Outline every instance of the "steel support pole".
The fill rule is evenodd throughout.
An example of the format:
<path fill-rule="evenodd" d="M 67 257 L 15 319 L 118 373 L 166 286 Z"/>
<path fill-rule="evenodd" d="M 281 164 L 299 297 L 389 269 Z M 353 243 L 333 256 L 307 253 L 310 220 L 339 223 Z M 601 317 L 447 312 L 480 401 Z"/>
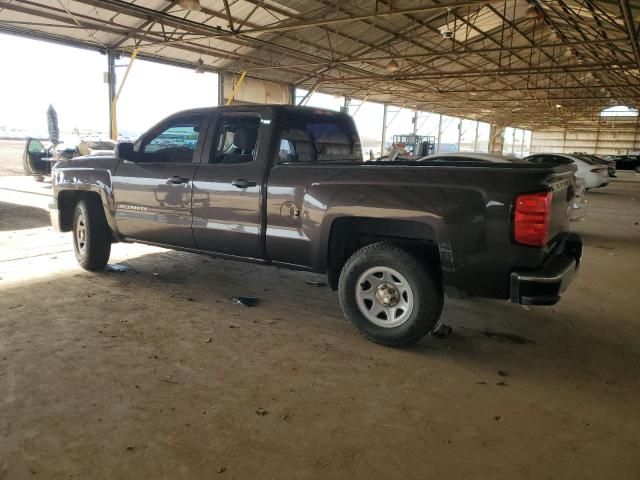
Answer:
<path fill-rule="evenodd" d="M 386 136 L 387 120 L 387 112 L 388 106 L 385 102 L 383 110 L 383 123 L 382 127 L 381 148 L 381 157 L 384 156 L 384 148 Z"/>
<path fill-rule="evenodd" d="M 479 123 L 480 122 L 476 121 L 475 136 L 474 143 L 474 147 L 473 151 L 476 152 L 478 151 L 478 143 L 479 127 Z"/>
<path fill-rule="evenodd" d="M 113 107 L 116 93 L 116 74 L 115 69 L 116 51 L 109 49 L 107 52 L 107 72 L 109 116 L 109 137 L 114 140 L 117 140 L 117 126 L 115 117 L 116 113 Z"/>
<path fill-rule="evenodd" d="M 457 151 L 460 152 L 461 141 L 462 137 L 462 119 L 460 118 L 458 118 L 458 134 L 457 147 Z"/>
<path fill-rule="evenodd" d="M 223 106 L 224 104 L 224 80 L 226 72 L 224 71 L 219 71 L 217 75 L 218 75 L 218 97 L 217 102 L 218 106 Z"/>
<path fill-rule="evenodd" d="M 440 153 L 442 126 L 442 114 L 439 114 L 438 131 L 437 138 L 437 142 L 436 153 Z"/>

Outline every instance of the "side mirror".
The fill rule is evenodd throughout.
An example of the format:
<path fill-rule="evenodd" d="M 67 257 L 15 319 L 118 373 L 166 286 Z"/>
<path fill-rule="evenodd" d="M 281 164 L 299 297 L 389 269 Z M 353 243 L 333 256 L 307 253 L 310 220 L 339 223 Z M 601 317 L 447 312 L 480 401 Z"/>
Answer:
<path fill-rule="evenodd" d="M 137 162 L 137 153 L 134 149 L 134 144 L 131 142 L 120 142 L 116 144 L 114 151 L 114 156 L 121 159 L 133 162 Z"/>

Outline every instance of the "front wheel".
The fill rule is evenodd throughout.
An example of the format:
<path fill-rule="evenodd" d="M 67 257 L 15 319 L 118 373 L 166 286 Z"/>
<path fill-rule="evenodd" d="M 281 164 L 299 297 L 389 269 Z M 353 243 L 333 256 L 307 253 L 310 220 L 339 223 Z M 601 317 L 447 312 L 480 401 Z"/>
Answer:
<path fill-rule="evenodd" d="M 111 246 L 111 237 L 109 228 L 104 213 L 102 203 L 98 197 L 91 197 L 79 201 L 75 209 L 73 225 L 73 242 L 75 255 L 77 260 L 81 267 L 87 270 L 96 270 L 103 269 L 106 265 L 109 259 Z"/>
<path fill-rule="evenodd" d="M 442 285 L 438 275 L 422 258 L 392 244 L 382 242 L 363 247 L 351 256 L 342 269 L 339 282 L 339 293 L 341 306 L 347 319 L 360 333 L 373 342 L 389 346 L 405 346 L 415 343 L 432 330 L 436 324 L 442 311 L 443 299 Z"/>

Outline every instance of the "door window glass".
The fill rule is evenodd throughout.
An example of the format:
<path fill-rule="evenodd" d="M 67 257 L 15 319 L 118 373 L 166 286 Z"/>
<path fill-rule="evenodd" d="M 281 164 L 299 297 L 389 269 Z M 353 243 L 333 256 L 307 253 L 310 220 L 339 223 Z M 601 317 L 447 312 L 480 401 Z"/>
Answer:
<path fill-rule="evenodd" d="M 256 116 L 223 116 L 221 120 L 216 142 L 216 146 L 210 163 L 234 164 L 251 162 L 255 159 L 255 155 L 257 144 L 260 125 L 260 118 Z"/>
<path fill-rule="evenodd" d="M 142 161 L 152 163 L 191 163 L 198 140 L 202 121 L 202 116 L 195 116 L 186 118 L 176 119 L 172 121 L 158 134 L 146 142 L 142 150 Z"/>
<path fill-rule="evenodd" d="M 45 151 L 43 144 L 39 141 L 34 139 L 30 139 L 28 143 L 28 151 L 30 154 L 43 155 L 44 155 Z"/>

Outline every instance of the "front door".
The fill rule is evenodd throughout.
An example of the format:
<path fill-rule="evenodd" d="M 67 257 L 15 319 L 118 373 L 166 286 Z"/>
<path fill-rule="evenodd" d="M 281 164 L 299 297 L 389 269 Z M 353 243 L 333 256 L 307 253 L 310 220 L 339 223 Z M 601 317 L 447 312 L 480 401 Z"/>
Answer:
<path fill-rule="evenodd" d="M 262 237 L 264 233 L 262 209 L 263 184 L 272 132 L 270 111 L 266 109 L 247 108 L 227 113 L 223 110 L 218 112 L 215 121 L 216 128 L 211 128 L 207 146 L 203 151 L 202 162 L 198 167 L 193 181 L 193 230 L 197 248 L 230 255 L 260 259 L 264 258 Z"/>
<path fill-rule="evenodd" d="M 23 166 L 25 175 L 35 175 L 39 176 L 48 175 L 51 173 L 51 161 L 42 159 L 47 158 L 47 151 L 41 142 L 32 138 L 28 138 L 25 147 L 23 155 Z"/>
<path fill-rule="evenodd" d="M 171 117 L 137 142 L 135 146 L 135 161 L 120 160 L 113 179 L 113 190 L 116 212 L 116 223 L 119 233 L 127 238 L 182 247 L 195 247 L 191 228 L 192 220 L 191 210 L 193 179 L 203 140 L 204 126 L 207 122 L 204 113 L 198 113 Z"/>

